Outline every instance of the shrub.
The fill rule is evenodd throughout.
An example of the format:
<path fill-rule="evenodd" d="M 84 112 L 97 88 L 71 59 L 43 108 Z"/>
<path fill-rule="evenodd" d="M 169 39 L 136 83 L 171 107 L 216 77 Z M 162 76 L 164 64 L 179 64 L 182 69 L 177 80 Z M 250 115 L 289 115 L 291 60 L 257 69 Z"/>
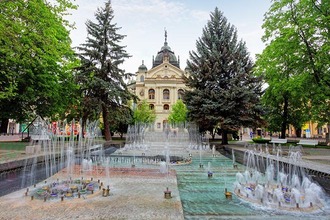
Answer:
<path fill-rule="evenodd" d="M 269 143 L 270 140 L 268 139 L 264 139 L 260 137 L 257 137 L 252 139 L 253 141 L 253 142 L 262 144 L 267 143 Z"/>

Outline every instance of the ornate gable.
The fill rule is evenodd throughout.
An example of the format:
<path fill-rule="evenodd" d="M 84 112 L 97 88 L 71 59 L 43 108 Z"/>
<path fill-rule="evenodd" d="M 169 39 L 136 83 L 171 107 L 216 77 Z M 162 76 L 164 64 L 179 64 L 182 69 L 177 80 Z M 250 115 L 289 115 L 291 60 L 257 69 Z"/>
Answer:
<path fill-rule="evenodd" d="M 184 71 L 169 63 L 165 62 L 148 71 L 147 76 L 147 78 L 156 79 L 180 79 L 184 73 Z"/>

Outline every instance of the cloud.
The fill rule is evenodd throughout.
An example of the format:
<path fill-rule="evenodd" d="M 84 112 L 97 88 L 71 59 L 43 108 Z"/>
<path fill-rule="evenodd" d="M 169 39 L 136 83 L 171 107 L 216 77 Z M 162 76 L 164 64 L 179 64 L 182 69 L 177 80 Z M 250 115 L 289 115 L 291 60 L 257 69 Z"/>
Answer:
<path fill-rule="evenodd" d="M 121 45 L 127 45 L 127 52 L 133 56 L 124 65 L 126 70 L 130 72 L 135 72 L 141 63 L 141 60 L 145 60 L 145 63 L 149 69 L 151 65 L 152 56 L 157 54 L 164 42 L 164 28 L 168 29 L 168 43 L 177 56 L 180 55 L 181 67 L 185 68 L 185 62 L 188 57 L 188 52 L 195 49 L 196 40 L 201 36 L 203 27 L 205 26 L 210 18 L 210 13 L 218 1 L 214 1 L 168 0 L 111 0 L 114 13 L 114 21 L 120 29 L 118 33 L 126 35 Z M 237 27 L 239 36 L 237 36 L 245 41 L 252 56 L 256 53 L 261 53 L 263 45 L 260 42 L 261 30 L 257 28 L 256 21 L 253 16 L 259 16 L 257 20 L 262 20 L 262 15 L 258 13 L 261 9 L 256 9 L 250 13 L 242 15 L 227 2 L 223 4 L 223 9 L 230 22 Z M 72 12 L 70 20 L 76 23 L 77 29 L 72 31 L 70 35 L 73 41 L 73 46 L 76 46 L 84 42 L 87 36 L 85 23 L 88 19 L 95 20 L 94 15 L 98 7 L 104 7 L 105 0 L 74 0 L 79 6 L 78 10 Z M 252 3 L 249 7 L 255 8 Z M 243 8 L 245 11 L 247 6 L 242 6 Z"/>
<path fill-rule="evenodd" d="M 202 22 L 206 22 L 210 17 L 210 12 L 206 11 L 196 10 L 191 10 L 190 13 L 192 17 L 193 18 L 198 20 Z"/>

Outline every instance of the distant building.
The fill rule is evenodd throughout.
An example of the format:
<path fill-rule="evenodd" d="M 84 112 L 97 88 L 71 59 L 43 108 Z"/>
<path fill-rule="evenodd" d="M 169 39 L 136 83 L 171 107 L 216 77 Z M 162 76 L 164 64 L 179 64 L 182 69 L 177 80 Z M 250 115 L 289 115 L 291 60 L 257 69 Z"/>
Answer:
<path fill-rule="evenodd" d="M 146 100 L 149 105 L 150 109 L 154 109 L 156 113 L 156 119 L 154 127 L 155 131 L 161 131 L 167 127 L 168 123 L 168 118 L 172 105 L 177 102 L 178 99 L 181 99 L 186 86 L 182 77 L 188 73 L 180 68 L 180 62 L 179 57 L 176 57 L 174 53 L 168 45 L 166 30 L 165 32 L 165 41 L 161 49 L 157 54 L 155 58 L 153 56 L 152 67 L 150 70 L 145 66 L 143 60 L 136 73 L 136 82 L 132 83 L 129 87 L 133 93 L 137 95 L 142 100 Z"/>

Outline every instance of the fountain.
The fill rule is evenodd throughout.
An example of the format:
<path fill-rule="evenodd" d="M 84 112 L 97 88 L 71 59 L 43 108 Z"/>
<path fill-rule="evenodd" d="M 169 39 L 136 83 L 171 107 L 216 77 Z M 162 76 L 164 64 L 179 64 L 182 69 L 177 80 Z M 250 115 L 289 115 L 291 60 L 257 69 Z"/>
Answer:
<path fill-rule="evenodd" d="M 109 160 L 102 166 L 101 162 L 102 160 L 103 145 L 96 143 L 95 139 L 98 134 L 98 122 L 87 122 L 85 138 L 77 137 L 77 133 L 82 135 L 82 130 L 76 131 L 75 126 L 77 126 L 74 120 L 69 125 L 65 120 L 62 124 L 58 122 L 51 124 L 38 118 L 38 128 L 35 132 L 41 132 L 43 136 L 49 137 L 49 139 L 33 139 L 30 146 L 40 146 L 41 151 L 36 151 L 25 160 L 25 164 L 23 170 L 23 175 L 21 187 L 34 185 L 35 189 L 25 194 L 30 194 L 33 199 L 43 198 L 45 202 L 50 198 L 54 199 L 57 198 L 78 197 L 89 192 L 93 193 L 99 184 L 92 180 L 94 175 L 99 175 L 94 172 L 94 166 L 93 161 L 99 160 L 98 169 L 105 170 L 107 177 L 108 173 Z M 46 180 L 43 185 L 36 187 L 41 181 L 35 177 L 39 176 Z M 33 133 L 34 137 L 39 137 L 39 133 Z M 87 180 L 87 177 L 91 177 L 91 180 Z M 80 181 L 77 177 L 81 177 Z"/>
<path fill-rule="evenodd" d="M 209 179 L 211 177 L 213 177 L 213 173 L 211 167 L 211 162 L 208 162 L 208 166 L 207 171 Z"/>
<path fill-rule="evenodd" d="M 80 198 L 80 196 L 84 196 L 92 194 L 99 188 L 99 183 L 91 178 L 91 180 L 84 179 L 64 180 L 60 181 L 58 178 L 56 181 L 48 183 L 45 180 L 44 184 L 38 184 L 41 185 L 30 192 L 31 200 L 36 199 L 45 200 L 43 201 L 61 199 L 62 202 L 65 198 L 67 199 Z"/>
<path fill-rule="evenodd" d="M 212 156 L 215 157 L 216 155 L 216 149 L 214 144 L 212 147 Z"/>
<path fill-rule="evenodd" d="M 279 146 L 277 149 L 273 149 L 275 156 L 268 154 L 263 154 L 259 147 L 257 151 L 254 149 L 247 149 L 244 155 L 244 159 L 246 162 L 246 169 L 244 173 L 238 172 L 236 175 L 235 192 L 237 196 L 244 200 L 255 204 L 274 209 L 290 211 L 309 212 L 317 211 L 323 208 L 325 203 L 324 198 L 324 194 L 321 187 L 311 181 L 309 177 L 300 165 L 301 161 L 301 147 L 292 147 L 289 149 L 288 158 L 281 157 L 281 149 Z"/>
<path fill-rule="evenodd" d="M 149 131 L 147 127 L 143 129 L 131 128 L 130 133 L 133 137 L 126 137 L 132 142 L 113 153 L 107 154 L 105 149 L 95 141 L 96 124 L 90 124 L 84 139 L 74 138 L 64 142 L 62 137 L 51 137 L 52 144 L 45 140 L 47 152 L 53 152 L 58 156 L 55 164 L 51 153 L 47 157 L 49 161 L 49 174 L 54 173 L 44 181 L 32 180 L 28 189 L 19 195 L 20 200 L 24 192 L 25 203 L 29 201 L 31 206 L 40 203 L 45 206 L 52 206 L 51 210 L 58 210 L 67 204 L 72 207 L 67 215 L 85 217 L 81 211 L 86 206 L 91 207 L 87 216 L 95 215 L 93 204 L 98 204 L 95 210 L 108 210 L 108 206 L 115 207 L 111 211 L 104 213 L 105 218 L 114 218 L 111 214 L 125 213 L 115 211 L 123 200 L 122 211 L 134 206 L 134 201 L 139 204 L 144 203 L 145 213 L 157 214 L 163 211 L 174 210 L 174 207 L 182 207 L 185 219 L 206 219 L 214 217 L 221 219 L 246 218 L 255 219 L 269 217 L 279 214 L 281 218 L 310 216 L 307 210 L 314 215 L 313 211 L 324 209 L 316 216 L 327 217 L 329 213 L 323 201 L 321 189 L 308 178 L 303 178 L 300 168 L 286 165 L 280 160 L 282 152 L 280 147 L 271 150 L 276 155 L 270 155 L 260 146 L 254 146 L 255 150 L 247 149 L 245 154 L 247 167 L 237 166 L 234 170 L 235 156 L 230 160 L 214 150 L 208 149 L 198 133 L 191 128 L 174 132 L 169 132 L 167 137 L 162 133 Z M 292 149 L 292 155 L 287 160 L 291 160 L 293 164 L 298 164 L 301 157 L 297 150 Z M 303 214 L 283 214 L 282 210 L 297 210 Z M 154 211 L 153 207 L 157 202 L 161 205 Z M 144 138 L 136 137 L 141 130 Z M 27 171 L 40 170 L 32 167 Z M 56 167 L 58 170 L 51 171 L 50 167 Z M 198 164 L 206 164 L 201 169 Z M 169 208 L 168 204 L 177 204 Z M 134 214 L 142 213 L 138 209 Z M 74 211 L 81 208 L 79 213 Z M 34 159 L 26 163 L 33 163 Z M 126 216 L 122 219 L 131 219 Z M 62 165 L 56 164 L 61 161 Z"/>

